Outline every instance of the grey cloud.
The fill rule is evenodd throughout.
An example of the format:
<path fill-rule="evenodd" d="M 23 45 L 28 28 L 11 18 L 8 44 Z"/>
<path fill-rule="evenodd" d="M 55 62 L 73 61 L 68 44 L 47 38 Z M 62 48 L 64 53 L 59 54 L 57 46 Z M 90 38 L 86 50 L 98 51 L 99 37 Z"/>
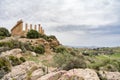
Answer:
<path fill-rule="evenodd" d="M 80 32 L 78 31 L 83 31 L 87 33 L 91 34 L 104 35 L 102 34 L 107 35 L 116 34 L 120 34 L 120 25 L 109 25 L 101 26 L 97 26 L 83 25 L 62 25 L 64 26 L 60 26 L 53 28 L 52 27 L 52 31 L 63 32 L 67 32 L 71 31 L 69 32 L 75 31 Z"/>
<path fill-rule="evenodd" d="M 18 20 L 22 18 L 25 22 L 34 22 L 32 23 L 40 22 L 43 26 L 47 33 L 51 34 L 52 33 L 58 36 L 59 39 L 65 44 L 70 44 L 75 41 L 79 43 L 80 42 L 76 40 L 79 38 L 79 41 L 81 38 L 81 43 L 79 44 L 85 44 L 84 40 L 85 41 L 89 43 L 91 42 L 89 41 L 84 39 L 90 38 L 92 40 L 90 41 L 97 42 L 95 41 L 99 39 L 95 39 L 94 41 L 94 37 L 97 36 L 109 41 L 111 41 L 102 36 L 105 35 L 106 37 L 110 35 L 118 35 L 120 34 L 119 29 L 120 31 L 119 25 L 120 27 L 120 6 L 120 0 L 16 0 L 18 1 L 10 0 L 1 0 L 0 3 L 0 22 L 1 22 L 0 26 L 5 26 L 10 29 L 16 22 Z M 65 36 L 65 37 L 69 37 L 71 40 L 71 42 L 69 42 L 61 39 Z M 71 34 L 75 39 L 71 39 L 69 34 Z M 112 41 L 117 41 L 118 38 L 114 38 L 116 39 Z M 82 36 L 83 37 L 78 37 L 80 36 Z M 112 37 L 113 39 L 113 36 L 109 36 Z M 92 46 L 93 43 L 91 43 Z"/>

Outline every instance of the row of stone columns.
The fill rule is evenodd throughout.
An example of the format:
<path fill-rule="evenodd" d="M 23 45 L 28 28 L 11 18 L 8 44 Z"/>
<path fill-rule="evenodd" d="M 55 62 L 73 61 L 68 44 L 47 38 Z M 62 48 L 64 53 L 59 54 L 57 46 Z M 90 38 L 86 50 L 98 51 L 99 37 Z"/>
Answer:
<path fill-rule="evenodd" d="M 42 29 L 41 24 L 37 24 L 39 25 L 37 26 L 38 25 L 34 25 L 34 31 L 35 29 L 37 32 L 37 27 L 38 27 L 38 31 L 39 33 L 44 34 L 44 30 Z M 25 31 L 28 32 L 29 31 L 28 27 L 29 27 L 27 23 L 25 25 Z M 30 25 L 30 30 L 32 30 L 33 29 L 33 25 L 31 23 Z"/>

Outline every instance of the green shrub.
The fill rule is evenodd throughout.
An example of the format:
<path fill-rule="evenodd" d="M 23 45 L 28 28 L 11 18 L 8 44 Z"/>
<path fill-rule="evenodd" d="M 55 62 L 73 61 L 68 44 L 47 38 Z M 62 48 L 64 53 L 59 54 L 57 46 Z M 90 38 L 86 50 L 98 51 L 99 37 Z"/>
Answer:
<path fill-rule="evenodd" d="M 10 35 L 9 31 L 5 28 L 4 27 L 0 27 L 0 36 L 9 37 Z"/>
<path fill-rule="evenodd" d="M 42 39 L 48 40 L 48 36 L 43 34 L 39 34 L 39 38 L 44 38 Z"/>
<path fill-rule="evenodd" d="M 23 43 L 16 40 L 12 40 L 7 42 L 0 42 L 0 47 L 4 47 L 4 48 L 2 48 L 2 51 L 10 50 L 10 49 L 19 48 L 24 51 L 23 52 L 25 52 L 26 50 L 29 50 L 29 51 L 34 51 L 34 49 L 33 46 L 31 46 L 29 43 Z M 1 51 L 1 48 L 0 48 L 0 51 Z M 4 49 L 5 48 L 5 49 Z"/>
<path fill-rule="evenodd" d="M 6 71 L 4 72 L 9 72 L 11 69 L 11 65 L 9 61 L 10 60 L 5 59 L 7 58 L 0 57 L 0 70 L 2 70 L 2 69 Z"/>
<path fill-rule="evenodd" d="M 82 59 L 72 57 L 74 58 L 69 60 L 71 61 L 67 61 L 69 62 L 65 64 L 67 65 L 64 65 L 63 69 L 66 70 L 68 70 L 76 68 L 86 68 L 86 64 L 84 60 Z"/>
<path fill-rule="evenodd" d="M 116 59 L 114 59 L 106 58 L 101 60 L 97 59 L 94 58 L 94 61 L 89 64 L 88 63 L 88 67 L 94 69 L 99 70 L 112 71 L 112 72 L 115 71 L 120 71 L 120 61 Z"/>
<path fill-rule="evenodd" d="M 51 38 L 49 39 L 58 39 L 53 35 L 51 35 L 47 37 Z"/>
<path fill-rule="evenodd" d="M 27 38 L 33 39 L 38 38 L 39 38 L 39 34 L 40 36 L 39 32 L 38 32 L 35 30 L 30 30 L 27 34 Z"/>
<path fill-rule="evenodd" d="M 0 79 L 6 74 L 11 71 L 11 65 L 8 59 L 4 57 L 0 57 Z"/>
<path fill-rule="evenodd" d="M 116 71 L 120 71 L 120 61 L 118 60 L 110 60 L 110 62 L 104 66 L 104 69 L 108 71 L 113 71 L 111 72 Z"/>
<path fill-rule="evenodd" d="M 20 57 L 20 59 L 19 57 L 20 61 L 25 62 L 26 61 L 24 57 Z"/>
<path fill-rule="evenodd" d="M 9 59 L 12 65 L 13 66 L 14 66 L 18 65 L 22 63 L 19 59 L 20 58 L 18 58 L 14 56 L 9 56 Z"/>
<path fill-rule="evenodd" d="M 43 45 L 39 45 L 39 46 L 34 47 L 34 52 L 41 54 L 43 54 L 45 51 L 45 47 Z"/>
<path fill-rule="evenodd" d="M 86 64 L 84 60 L 85 60 L 83 56 L 82 55 L 80 56 L 79 54 L 79 57 L 71 55 L 70 53 L 62 53 L 64 54 L 59 53 L 57 54 L 53 57 L 55 63 L 58 68 L 61 68 L 65 70 L 69 70 L 75 68 L 86 68 Z"/>
<path fill-rule="evenodd" d="M 6 74 L 11 71 L 11 67 L 14 66 L 21 64 L 21 63 L 26 61 L 25 60 L 23 57 L 18 58 L 14 56 L 9 56 L 7 57 L 0 57 L 0 78 L 1 78 Z"/>
<path fill-rule="evenodd" d="M 92 61 L 94 62 L 88 65 L 89 67 L 90 68 L 98 70 L 100 70 L 100 68 L 101 68 L 110 62 L 110 60 L 108 59 L 104 59 L 106 60 L 98 61 L 100 60 L 94 61 Z M 96 60 L 96 59 L 95 58 L 95 60 Z"/>
<path fill-rule="evenodd" d="M 63 53 L 68 52 L 66 48 L 62 46 L 59 46 L 55 48 L 55 52 L 58 53 Z"/>

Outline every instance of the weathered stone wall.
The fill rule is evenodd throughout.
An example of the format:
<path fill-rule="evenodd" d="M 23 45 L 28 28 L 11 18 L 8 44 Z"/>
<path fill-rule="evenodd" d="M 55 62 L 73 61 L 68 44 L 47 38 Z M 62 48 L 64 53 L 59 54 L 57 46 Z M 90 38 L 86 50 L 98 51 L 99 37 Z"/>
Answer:
<path fill-rule="evenodd" d="M 11 32 L 12 36 L 26 36 L 27 32 L 32 29 L 37 31 L 42 34 L 44 34 L 44 30 L 42 28 L 41 24 L 36 25 L 28 24 L 26 22 L 25 26 L 25 30 L 23 30 L 23 21 L 21 20 L 19 21 L 18 21 L 16 25 L 11 29 Z M 34 28 L 33 29 L 33 27 L 34 27 Z"/>
<path fill-rule="evenodd" d="M 14 36 L 21 36 L 23 31 L 23 21 L 21 20 L 19 21 L 18 21 L 16 25 L 11 29 L 11 35 Z"/>

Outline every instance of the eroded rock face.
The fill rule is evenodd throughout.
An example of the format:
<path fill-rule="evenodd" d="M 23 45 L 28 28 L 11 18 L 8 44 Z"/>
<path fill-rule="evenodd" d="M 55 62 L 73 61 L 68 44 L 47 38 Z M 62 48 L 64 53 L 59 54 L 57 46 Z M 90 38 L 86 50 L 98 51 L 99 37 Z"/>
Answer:
<path fill-rule="evenodd" d="M 39 80 L 57 80 L 65 73 L 67 72 L 65 71 L 59 71 L 57 72 L 52 72 L 48 74 L 45 74 L 47 75 L 40 77 L 42 78 L 36 79 Z"/>
<path fill-rule="evenodd" d="M 44 75 L 44 73 L 42 69 L 38 69 L 34 71 L 33 71 L 31 75 L 31 80 L 36 80 L 42 76 Z"/>
<path fill-rule="evenodd" d="M 50 47 L 55 47 L 60 45 L 59 41 L 56 39 L 51 39 L 50 45 L 52 46 Z"/>
<path fill-rule="evenodd" d="M 49 53 L 53 50 L 50 49 L 53 47 L 55 47 L 61 44 L 59 42 L 57 39 L 51 39 L 51 41 L 50 42 L 45 40 L 45 39 L 42 38 L 34 39 L 20 38 L 17 40 L 24 43 L 31 43 L 32 46 L 44 45 L 45 49 L 46 54 L 47 53 Z"/>
<path fill-rule="evenodd" d="M 37 65 L 36 63 L 31 61 L 26 61 L 28 62 L 23 63 L 20 65 L 13 67 L 10 73 L 6 74 L 2 79 L 3 80 L 14 80 L 12 79 L 19 80 L 25 80 L 28 76 L 28 71 L 29 73 L 31 69 L 38 66 Z"/>
<path fill-rule="evenodd" d="M 120 80 L 120 72 L 111 72 L 103 71 L 99 71 L 99 76 L 102 78 L 109 80 Z"/>
<path fill-rule="evenodd" d="M 12 55 L 12 56 L 21 57 L 22 55 L 22 50 L 18 48 L 10 50 L 9 51 L 3 52 L 0 54 L 0 57 L 4 57 Z"/>
<path fill-rule="evenodd" d="M 97 74 L 94 70 L 88 69 L 71 69 L 73 70 L 65 71 L 52 72 L 46 75 L 41 77 L 42 78 L 36 79 L 39 80 L 100 80 Z"/>
<path fill-rule="evenodd" d="M 5 75 L 1 80 L 14 80 L 12 79 L 19 80 L 101 80 L 99 79 L 103 80 L 101 79 L 110 80 L 120 80 L 120 73 L 118 72 L 111 72 L 103 71 L 99 71 L 99 75 L 94 71 L 96 70 L 88 69 L 74 69 L 67 71 L 64 70 L 49 72 L 47 75 L 42 68 L 42 67 L 39 66 L 35 63 L 31 61 L 27 61 L 29 62 L 26 62 L 20 65 L 13 67 L 11 72 Z"/>
<path fill-rule="evenodd" d="M 62 77 L 58 79 L 61 80 L 76 80 L 74 79 L 81 80 L 99 80 L 99 77 L 98 77 L 96 72 L 94 70 L 90 69 L 71 69 L 73 70 L 69 70 L 68 72 L 61 76 Z"/>

